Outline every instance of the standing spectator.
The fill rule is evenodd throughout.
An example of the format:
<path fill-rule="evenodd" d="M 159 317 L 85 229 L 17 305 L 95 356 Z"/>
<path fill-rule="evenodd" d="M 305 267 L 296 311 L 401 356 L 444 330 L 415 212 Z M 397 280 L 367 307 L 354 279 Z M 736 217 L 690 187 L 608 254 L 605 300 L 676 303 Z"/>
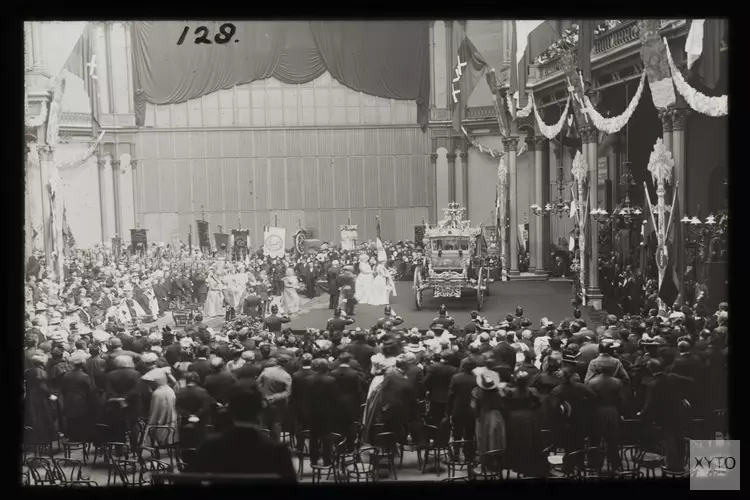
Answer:
<path fill-rule="evenodd" d="M 312 361 L 313 374 L 309 380 L 309 397 L 308 401 L 310 421 L 310 458 L 311 464 L 317 464 L 319 457 L 319 451 L 321 447 L 321 439 L 333 430 L 338 428 L 337 423 L 340 417 L 340 413 L 337 383 L 335 378 L 329 375 L 327 359 L 316 359 Z M 323 463 L 326 467 L 331 464 L 330 446 L 323 446 Z"/>
<path fill-rule="evenodd" d="M 292 377 L 281 367 L 276 359 L 273 358 L 268 360 L 266 368 L 261 373 L 258 378 L 258 385 L 266 400 L 267 404 L 264 414 L 264 421 L 271 433 L 271 437 L 278 440 L 281 434 L 281 423 L 284 419 L 287 411 L 292 388 Z"/>
<path fill-rule="evenodd" d="M 429 404 L 429 409 L 428 414 L 431 425 L 438 425 L 445 416 L 448 403 L 448 397 L 449 387 L 453 376 L 457 372 L 456 368 L 447 363 L 452 354 L 452 351 L 446 351 L 441 352 L 439 362 L 432 364 L 427 367 L 424 379 L 424 386 Z"/>

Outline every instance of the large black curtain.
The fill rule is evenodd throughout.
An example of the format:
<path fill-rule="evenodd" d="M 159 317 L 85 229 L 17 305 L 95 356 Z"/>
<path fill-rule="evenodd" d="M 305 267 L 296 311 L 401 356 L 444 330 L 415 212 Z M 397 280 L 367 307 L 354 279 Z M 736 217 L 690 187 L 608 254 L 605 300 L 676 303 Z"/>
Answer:
<path fill-rule="evenodd" d="M 237 30 L 227 43 L 216 43 L 214 39 L 224 22 L 138 22 L 132 23 L 133 57 L 136 121 L 139 127 L 145 122 L 145 103 L 160 104 L 180 103 L 223 89 L 265 78 L 274 77 L 288 84 L 307 83 L 328 70 L 334 78 L 347 87 L 378 97 L 418 101 L 418 121 L 424 130 L 428 122 L 430 82 L 429 77 L 429 26 L 427 21 L 378 22 L 374 21 L 269 22 L 256 21 L 231 23 Z M 206 27 L 208 43 L 196 43 L 196 34 L 201 35 Z M 187 26 L 187 32 L 182 43 L 177 44 Z"/>

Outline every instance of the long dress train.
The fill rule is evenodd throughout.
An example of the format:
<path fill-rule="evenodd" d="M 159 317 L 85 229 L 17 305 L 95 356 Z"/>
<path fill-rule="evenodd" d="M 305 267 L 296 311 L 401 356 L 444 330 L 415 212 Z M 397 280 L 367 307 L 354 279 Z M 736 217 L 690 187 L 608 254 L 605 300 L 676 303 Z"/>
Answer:
<path fill-rule="evenodd" d="M 204 317 L 209 318 L 219 316 L 223 314 L 222 307 L 223 300 L 222 285 L 216 278 L 210 277 L 208 281 L 209 289 L 204 307 Z"/>
<path fill-rule="evenodd" d="M 374 305 L 374 280 L 373 271 L 369 264 L 362 262 L 359 267 L 359 274 L 356 279 L 355 286 L 355 297 L 358 304 Z"/>
<path fill-rule="evenodd" d="M 301 301 L 297 291 L 300 285 L 296 276 L 288 276 L 283 279 L 284 283 L 283 299 L 284 307 L 286 314 L 293 314 L 299 311 L 301 306 Z"/>

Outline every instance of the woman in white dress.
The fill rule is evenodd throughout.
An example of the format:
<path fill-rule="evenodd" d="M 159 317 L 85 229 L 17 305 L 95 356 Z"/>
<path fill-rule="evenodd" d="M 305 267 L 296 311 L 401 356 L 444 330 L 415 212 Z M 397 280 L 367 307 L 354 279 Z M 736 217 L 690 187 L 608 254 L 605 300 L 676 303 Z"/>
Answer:
<path fill-rule="evenodd" d="M 362 304 L 373 305 L 375 297 L 374 296 L 374 271 L 368 262 L 369 258 L 366 254 L 361 254 L 359 258 L 359 274 L 356 279 L 355 286 L 355 298 L 358 304 Z"/>
<path fill-rule="evenodd" d="M 388 305 L 390 302 L 390 297 L 391 293 L 395 293 L 395 289 L 390 271 L 386 266 L 386 257 L 385 252 L 378 252 L 378 263 L 375 269 L 375 274 L 373 288 L 373 305 L 382 306 Z"/>
<path fill-rule="evenodd" d="M 299 281 L 292 268 L 287 268 L 285 278 L 283 279 L 284 285 L 283 298 L 286 314 L 293 314 L 299 311 L 301 307 L 301 301 L 298 292 L 300 285 Z"/>
<path fill-rule="evenodd" d="M 210 318 L 222 315 L 223 313 L 222 309 L 223 297 L 222 291 L 223 285 L 215 276 L 211 271 L 206 281 L 209 289 L 204 307 L 204 315 L 206 318 Z"/>

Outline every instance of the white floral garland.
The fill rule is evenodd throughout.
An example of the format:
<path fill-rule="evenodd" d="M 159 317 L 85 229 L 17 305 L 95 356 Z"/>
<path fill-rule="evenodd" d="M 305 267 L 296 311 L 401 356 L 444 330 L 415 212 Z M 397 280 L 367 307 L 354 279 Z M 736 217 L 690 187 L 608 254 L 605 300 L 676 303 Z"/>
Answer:
<path fill-rule="evenodd" d="M 554 139 L 560 132 L 565 122 L 565 120 L 568 114 L 571 97 L 569 93 L 566 105 L 562 113 L 558 122 L 552 126 L 545 124 L 538 112 L 538 109 L 533 99 L 531 99 L 536 120 L 542 135 L 548 139 Z"/>
<path fill-rule="evenodd" d="M 526 118 L 531 114 L 533 106 L 533 94 L 527 94 L 527 103 L 525 107 L 521 109 L 516 109 L 516 114 L 514 118 Z M 510 98 L 506 99 L 508 109 L 511 114 L 513 114 L 513 107 L 510 99 L 516 99 L 516 103 L 518 103 L 518 91 Z"/>
<path fill-rule="evenodd" d="M 675 87 L 692 109 L 702 114 L 714 117 L 726 116 L 728 113 L 728 96 L 711 97 L 704 94 L 691 87 L 682 75 L 675 65 L 668 45 L 665 40 L 668 61 L 670 66 L 672 77 Z"/>
<path fill-rule="evenodd" d="M 595 108 L 592 104 L 588 96 L 584 96 L 584 101 L 585 105 L 584 110 L 588 115 L 597 129 L 608 134 L 613 134 L 619 131 L 626 125 L 640 101 L 645 84 L 646 76 L 646 72 L 644 71 L 641 78 L 637 91 L 631 100 L 626 110 L 620 115 L 616 117 L 608 118 L 603 117 Z"/>

